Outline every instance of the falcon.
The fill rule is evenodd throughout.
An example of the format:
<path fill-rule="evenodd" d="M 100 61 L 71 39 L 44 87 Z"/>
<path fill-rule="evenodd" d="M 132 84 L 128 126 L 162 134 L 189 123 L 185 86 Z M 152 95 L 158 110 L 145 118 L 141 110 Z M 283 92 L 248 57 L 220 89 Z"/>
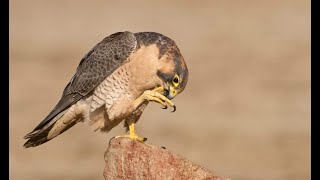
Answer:
<path fill-rule="evenodd" d="M 138 136 L 135 129 L 135 125 L 150 101 L 158 103 L 166 110 L 170 105 L 175 112 L 176 106 L 171 100 L 185 89 L 188 79 L 188 69 L 181 53 L 179 49 L 173 40 L 159 33 L 153 32 L 142 32 L 134 33 L 126 31 L 115 33 L 105 38 L 91 49 L 82 59 L 79 64 L 74 75 L 64 89 L 62 97 L 53 109 L 43 121 L 31 132 L 24 137 L 27 141 L 24 145 L 25 148 L 34 147 L 49 141 L 72 127 L 79 122 L 88 122 L 94 129 L 103 132 L 108 132 L 114 127 L 123 121 L 127 131 L 129 133 L 125 136 L 138 141 L 143 142 L 147 139 Z"/>

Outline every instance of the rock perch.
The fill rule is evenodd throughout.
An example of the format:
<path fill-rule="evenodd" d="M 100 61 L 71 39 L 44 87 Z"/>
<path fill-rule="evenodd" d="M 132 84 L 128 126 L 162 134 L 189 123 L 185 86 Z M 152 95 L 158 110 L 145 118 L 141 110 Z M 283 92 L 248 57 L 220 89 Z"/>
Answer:
<path fill-rule="evenodd" d="M 132 140 L 128 138 L 119 137 L 111 139 L 107 150 L 105 153 L 105 160 L 106 164 L 103 174 L 106 180 L 128 179 L 129 180 L 142 180 L 146 179 L 159 180 L 190 180 L 188 179 L 224 180 L 229 179 L 217 176 L 207 169 L 167 150 L 163 148 Z"/>

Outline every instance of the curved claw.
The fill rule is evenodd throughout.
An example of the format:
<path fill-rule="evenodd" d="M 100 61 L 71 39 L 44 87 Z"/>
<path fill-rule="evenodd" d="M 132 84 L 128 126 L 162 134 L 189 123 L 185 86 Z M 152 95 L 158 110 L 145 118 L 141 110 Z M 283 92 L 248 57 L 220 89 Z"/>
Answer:
<path fill-rule="evenodd" d="M 164 107 L 160 107 L 163 109 L 167 109 L 167 106 L 162 106 Z"/>
<path fill-rule="evenodd" d="M 175 112 L 176 110 L 176 106 L 175 105 L 171 106 L 173 107 L 173 111 L 170 112 Z"/>

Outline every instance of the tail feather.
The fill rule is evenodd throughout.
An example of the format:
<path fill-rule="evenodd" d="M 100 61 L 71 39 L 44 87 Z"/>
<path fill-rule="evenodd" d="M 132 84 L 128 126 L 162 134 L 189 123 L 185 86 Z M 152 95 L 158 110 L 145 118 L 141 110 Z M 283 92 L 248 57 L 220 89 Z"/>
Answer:
<path fill-rule="evenodd" d="M 40 131 L 41 130 L 35 130 L 37 131 L 33 131 L 24 136 L 24 139 L 28 139 L 32 137 Z"/>
<path fill-rule="evenodd" d="M 68 109 L 62 112 L 57 115 L 52 119 L 45 125 L 41 128 L 39 129 L 36 128 L 31 132 L 24 136 L 25 139 L 28 139 L 26 143 L 23 145 L 25 148 L 34 147 L 40 145 L 49 141 L 55 137 L 61 134 L 76 124 L 78 122 L 72 120 L 65 124 L 62 119 L 64 119 L 62 117 L 64 116 Z M 54 128 L 56 129 L 53 129 L 57 132 L 55 136 L 49 137 L 49 132 Z M 57 131 L 57 127 L 59 127 L 58 129 Z"/>
<path fill-rule="evenodd" d="M 29 133 L 23 138 L 28 139 L 26 143 L 23 145 L 25 148 L 34 147 L 42 144 L 50 140 L 51 139 L 47 139 L 47 136 L 49 132 L 52 128 L 54 124 L 51 125 L 51 126 L 45 129 L 43 129 Z"/>
<path fill-rule="evenodd" d="M 48 134 L 52 128 L 53 128 L 56 123 L 55 123 L 44 129 L 39 130 L 41 131 L 32 132 L 26 135 L 25 138 L 28 139 L 26 143 L 23 145 L 25 148 L 34 147 L 40 145 L 49 141 L 53 139 L 54 137 L 50 139 L 49 137 L 48 139 Z M 69 124 L 59 133 L 61 134 L 76 124 L 78 122 L 73 122 Z"/>

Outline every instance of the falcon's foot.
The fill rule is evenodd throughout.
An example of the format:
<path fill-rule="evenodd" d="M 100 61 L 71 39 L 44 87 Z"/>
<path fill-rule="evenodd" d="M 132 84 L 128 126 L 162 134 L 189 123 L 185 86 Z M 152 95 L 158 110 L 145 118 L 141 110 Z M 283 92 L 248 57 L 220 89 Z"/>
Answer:
<path fill-rule="evenodd" d="M 168 105 L 172 107 L 173 107 L 173 113 L 176 109 L 176 107 L 174 103 L 163 95 L 160 93 L 164 93 L 165 92 L 163 87 L 159 87 L 153 90 L 148 90 L 146 91 L 134 102 L 136 107 L 137 107 L 145 101 L 145 100 L 150 101 L 154 101 L 162 105 L 163 107 L 161 108 L 166 109 Z"/>
<path fill-rule="evenodd" d="M 127 122 L 129 126 L 129 133 L 128 135 L 116 136 L 119 137 L 127 137 L 137 141 L 144 142 L 148 139 L 147 138 L 141 137 L 140 137 L 136 134 L 135 125 L 133 121 L 131 120 L 127 120 Z"/>
<path fill-rule="evenodd" d="M 127 137 L 133 140 L 140 141 L 141 142 L 145 142 L 147 139 L 148 138 L 140 137 L 136 134 L 131 134 L 127 135 L 119 136 L 121 137 Z"/>

